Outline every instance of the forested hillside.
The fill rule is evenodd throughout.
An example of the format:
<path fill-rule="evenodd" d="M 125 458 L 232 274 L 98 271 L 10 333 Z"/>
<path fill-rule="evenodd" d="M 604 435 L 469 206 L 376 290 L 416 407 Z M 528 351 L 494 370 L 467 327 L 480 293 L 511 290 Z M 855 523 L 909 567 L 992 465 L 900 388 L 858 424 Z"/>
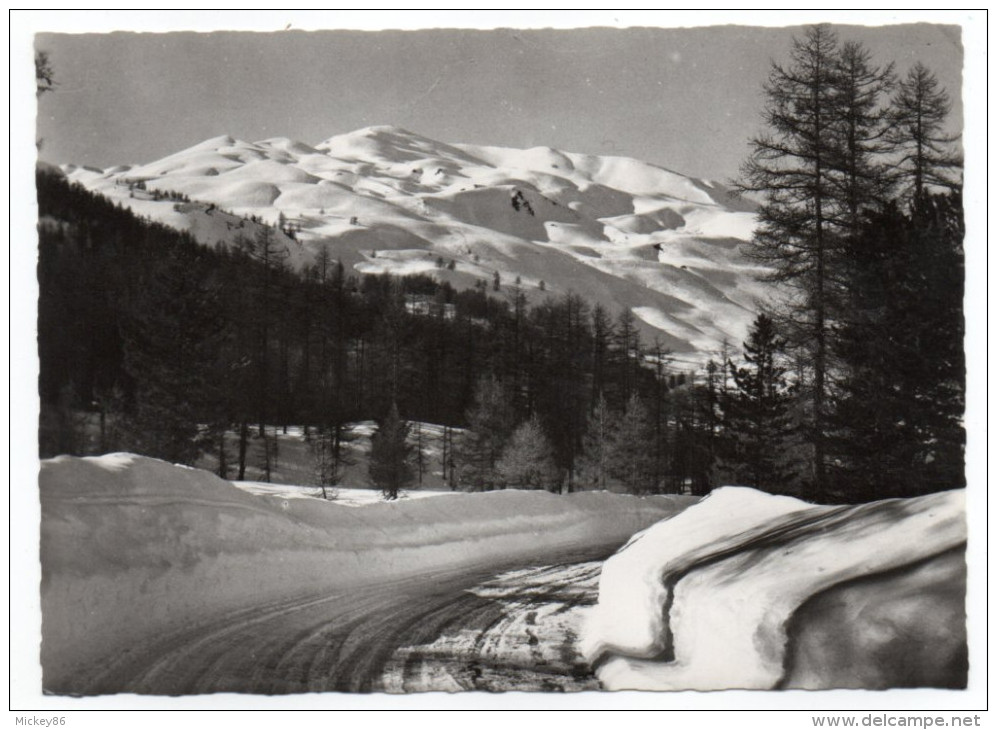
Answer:
<path fill-rule="evenodd" d="M 639 445 L 650 472 L 629 485 L 637 491 L 677 490 L 692 478 L 705 489 L 707 462 L 697 451 L 702 419 L 686 374 L 672 370 L 663 349 L 642 343 L 628 311 L 616 319 L 572 292 L 530 308 L 516 285 L 458 291 L 429 277 L 349 276 L 338 262 L 326 258 L 300 276 L 284 266 L 266 226 L 232 250 L 210 250 L 186 235 L 141 219 L 51 172 L 38 172 L 40 210 L 39 319 L 43 416 L 41 443 L 42 455 L 129 449 L 183 463 L 220 446 L 222 432 L 237 428 L 245 439 L 259 438 L 265 424 L 304 424 L 316 439 L 338 439 L 346 422 L 383 417 L 395 401 L 403 418 L 473 428 L 475 434 L 458 445 L 450 481 L 477 487 L 503 484 L 497 465 L 507 441 L 521 423 L 534 423 L 551 443 L 548 488 L 559 487 L 568 474 L 577 482 L 586 427 L 592 414 L 627 412 L 625 440 L 614 431 L 604 437 Z M 222 459 L 234 475 L 241 471 L 237 452 Z M 599 468 L 591 478 L 605 480 Z"/>

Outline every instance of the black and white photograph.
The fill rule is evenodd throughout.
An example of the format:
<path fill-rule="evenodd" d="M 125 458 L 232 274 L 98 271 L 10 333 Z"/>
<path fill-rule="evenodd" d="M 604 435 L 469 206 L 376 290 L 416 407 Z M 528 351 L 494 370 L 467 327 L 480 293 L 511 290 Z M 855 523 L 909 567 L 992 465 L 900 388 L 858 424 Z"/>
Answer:
<path fill-rule="evenodd" d="M 28 174 L 10 186 L 19 210 L 11 225 L 11 663 L 12 709 L 252 709 L 430 708 L 877 709 L 933 714 L 986 709 L 986 185 L 985 98 L 986 11 L 669 12 L 615 11 L 97 12 L 32 12 L 12 32 L 12 90 L 30 116 L 10 141 Z"/>

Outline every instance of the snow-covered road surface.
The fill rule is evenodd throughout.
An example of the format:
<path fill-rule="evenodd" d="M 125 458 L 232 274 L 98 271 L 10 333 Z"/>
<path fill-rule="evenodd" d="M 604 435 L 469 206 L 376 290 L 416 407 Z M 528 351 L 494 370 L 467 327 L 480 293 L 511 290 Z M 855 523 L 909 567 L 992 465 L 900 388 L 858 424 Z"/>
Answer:
<path fill-rule="evenodd" d="M 131 693 L 169 695 L 221 692 L 276 694 L 311 692 L 402 692 L 480 690 L 530 690 L 553 691 L 597 689 L 599 684 L 578 652 L 576 639 L 581 620 L 578 609 L 594 603 L 600 562 L 612 548 L 561 555 L 565 562 L 546 566 L 517 565 L 460 571 L 436 572 L 332 594 L 305 597 L 254 606 L 131 647 L 112 661 L 78 671 L 68 692 L 79 694 Z"/>
<path fill-rule="evenodd" d="M 695 503 L 684 496 L 643 498 L 603 493 L 562 495 L 519 490 L 445 496 L 348 507 L 324 500 L 252 495 L 209 473 L 138 456 L 121 454 L 90 458 L 61 457 L 43 462 L 40 481 L 42 504 L 42 661 L 44 689 L 55 694 L 142 693 L 354 691 L 483 688 L 497 689 L 571 687 L 581 673 L 573 644 L 579 622 L 573 608 L 595 601 L 595 569 L 576 569 L 573 564 L 604 559 L 636 532 Z"/>

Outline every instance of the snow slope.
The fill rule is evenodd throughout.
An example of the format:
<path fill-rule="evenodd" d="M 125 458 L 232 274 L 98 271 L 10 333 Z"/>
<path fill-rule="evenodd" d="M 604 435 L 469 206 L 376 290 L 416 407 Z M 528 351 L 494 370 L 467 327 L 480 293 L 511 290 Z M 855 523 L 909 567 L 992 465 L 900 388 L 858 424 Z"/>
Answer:
<path fill-rule="evenodd" d="M 963 490 L 856 506 L 814 506 L 792 498 L 768 495 L 749 488 L 718 489 L 697 505 L 642 532 L 605 563 L 600 581 L 599 602 L 587 620 L 583 651 L 608 689 L 682 690 L 923 686 L 965 686 L 965 510 Z"/>
<path fill-rule="evenodd" d="M 745 258 L 742 244 L 750 239 L 754 223 L 751 203 L 733 198 L 727 188 L 630 158 L 575 154 L 544 147 L 525 150 L 442 143 L 396 127 L 379 125 L 332 137 L 313 147 L 281 137 L 252 143 L 221 136 L 139 167 L 117 166 L 104 171 L 65 165 L 67 177 L 113 198 L 143 214 L 191 232 L 207 245 L 233 240 L 240 231 L 227 219 L 228 230 L 220 230 L 219 216 L 207 221 L 207 203 L 214 203 L 239 216 L 257 216 L 272 223 L 281 215 L 300 229 L 297 242 L 285 241 L 297 266 L 305 266 L 322 246 L 348 266 L 367 273 L 428 273 L 464 287 L 475 277 L 490 280 L 496 271 L 507 285 L 519 277 L 528 296 L 536 298 L 573 290 L 614 310 L 634 309 L 647 336 L 657 336 L 678 354 L 711 350 L 725 337 L 739 342 L 768 288 L 756 282 L 757 267 Z M 175 208 L 169 201 L 155 201 L 131 187 L 140 182 L 150 191 L 176 191 L 200 202 Z M 437 257 L 455 261 L 455 271 L 435 268 Z"/>
<path fill-rule="evenodd" d="M 610 547 L 623 543 L 628 536 L 689 504 L 685 498 L 644 499 L 601 493 L 562 496 L 541 492 L 510 491 L 404 500 L 352 508 L 320 500 L 254 495 L 209 473 L 131 454 L 115 454 L 99 457 L 60 457 L 41 463 L 42 662 L 45 688 L 61 691 L 111 657 L 119 657 L 146 642 L 231 612 L 291 599 L 330 594 L 443 569 L 481 566 L 516 557 L 540 558 L 551 551 L 603 544 Z"/>

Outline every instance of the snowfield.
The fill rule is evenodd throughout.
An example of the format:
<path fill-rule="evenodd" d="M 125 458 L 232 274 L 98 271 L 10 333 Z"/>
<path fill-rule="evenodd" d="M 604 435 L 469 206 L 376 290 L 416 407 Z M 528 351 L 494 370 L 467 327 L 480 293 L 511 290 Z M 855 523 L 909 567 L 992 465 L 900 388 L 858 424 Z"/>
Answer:
<path fill-rule="evenodd" d="M 640 533 L 605 563 L 600 580 L 599 602 L 588 617 L 582 649 L 607 689 L 682 690 L 935 686 L 964 687 L 966 682 L 965 585 L 965 508 L 964 490 L 855 506 L 814 506 L 792 498 L 767 495 L 752 489 L 728 487 L 716 490 L 699 504 Z"/>
<path fill-rule="evenodd" d="M 115 454 L 99 457 L 59 457 L 41 463 L 42 662 L 44 687 L 55 694 L 121 691 L 136 672 L 129 668 L 120 684 L 107 678 L 132 658 L 156 654 L 159 640 L 180 651 L 169 639 L 221 622 L 213 638 L 233 629 L 226 616 L 242 615 L 241 622 L 273 620 L 275 632 L 292 625 L 289 616 L 325 602 L 342 618 L 358 610 L 357 601 L 379 605 L 401 594 L 395 583 L 411 584 L 419 600 L 452 571 L 478 571 L 517 560 L 542 562 L 544 557 L 599 545 L 611 552 L 632 534 L 687 506 L 689 498 L 639 498 L 603 493 L 567 495 L 512 490 L 377 503 L 354 509 L 323 500 L 254 495 L 209 473 L 131 454 Z M 170 676 L 153 671 L 144 691 L 173 692 Z M 183 645 L 178 666 L 192 666 L 203 638 Z M 389 623 L 374 630 L 374 638 L 399 628 Z"/>

